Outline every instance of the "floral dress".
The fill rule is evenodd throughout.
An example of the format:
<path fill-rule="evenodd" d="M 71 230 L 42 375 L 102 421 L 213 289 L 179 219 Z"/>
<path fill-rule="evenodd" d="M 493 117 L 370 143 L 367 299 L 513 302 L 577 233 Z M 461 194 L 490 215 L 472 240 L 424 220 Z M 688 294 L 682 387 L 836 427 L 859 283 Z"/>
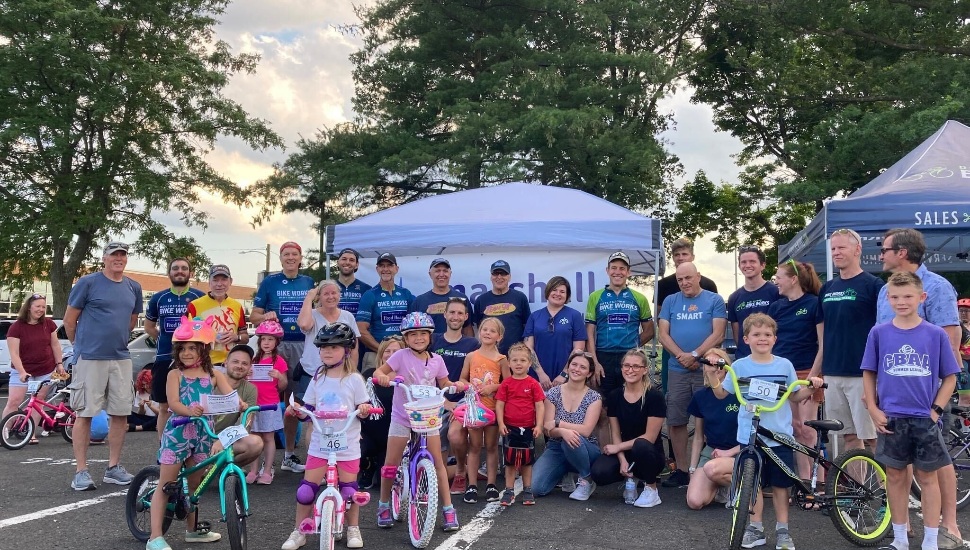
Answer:
<path fill-rule="evenodd" d="M 172 422 L 178 416 L 171 416 L 166 425 L 161 440 L 161 445 L 158 452 L 158 462 L 163 465 L 172 465 L 181 463 L 192 457 L 196 462 L 200 462 L 208 458 L 214 442 L 198 425 L 195 421 L 176 427 L 172 427 Z M 188 406 L 201 405 L 201 395 L 213 393 L 212 380 L 207 376 L 196 378 L 187 378 L 180 374 L 179 381 L 179 401 L 184 405 Z M 204 420 L 211 425 L 212 420 L 208 417 Z"/>

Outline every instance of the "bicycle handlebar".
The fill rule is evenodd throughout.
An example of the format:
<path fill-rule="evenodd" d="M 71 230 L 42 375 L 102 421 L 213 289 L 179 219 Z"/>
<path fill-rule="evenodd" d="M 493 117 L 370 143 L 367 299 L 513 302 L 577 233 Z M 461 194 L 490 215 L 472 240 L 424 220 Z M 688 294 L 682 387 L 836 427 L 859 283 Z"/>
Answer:
<path fill-rule="evenodd" d="M 269 411 L 278 409 L 278 405 L 274 404 L 265 404 L 267 405 L 252 406 L 243 411 L 240 424 L 245 425 L 250 414 L 257 411 Z M 199 421 L 203 420 L 205 416 L 214 416 L 212 415 L 203 414 L 202 416 L 194 417 L 181 416 L 173 417 L 172 422 L 173 427 L 179 427 L 193 421 Z M 201 423 L 205 430 L 210 437 L 219 437 L 212 430 L 208 423 Z"/>
<path fill-rule="evenodd" d="M 396 377 L 389 381 L 389 387 L 401 387 L 407 395 L 409 401 L 415 400 L 410 390 L 412 385 L 404 383 L 403 377 Z M 426 386 L 434 389 L 437 395 L 452 394 L 459 393 L 455 384 L 442 389 L 434 386 Z M 374 384 L 379 384 L 375 377 L 370 379 Z M 468 387 L 463 391 L 469 391 Z"/>
<path fill-rule="evenodd" d="M 355 418 L 357 418 L 356 410 L 352 413 L 346 409 L 338 410 L 312 410 L 307 406 L 299 404 L 291 393 L 289 403 L 293 410 L 306 415 L 313 424 L 316 431 L 320 432 L 324 432 L 323 426 L 319 424 L 320 421 L 339 420 L 347 419 L 344 424 L 339 430 L 334 429 L 334 433 L 342 433 L 348 430 Z M 377 407 L 372 407 L 367 415 L 373 414 L 380 415 L 384 414 L 384 409 Z"/>
<path fill-rule="evenodd" d="M 731 379 L 735 394 L 741 406 L 747 407 L 749 403 L 744 397 L 740 387 L 739 382 L 750 382 L 750 378 L 739 378 L 731 366 L 722 359 L 712 362 L 703 357 L 699 357 L 697 361 L 702 364 L 716 367 L 727 371 Z M 759 413 L 768 412 L 774 412 L 780 409 L 788 400 L 791 394 L 800 386 L 810 386 L 811 382 L 807 380 L 796 380 L 786 387 L 786 391 L 777 400 L 773 406 L 765 406 L 754 403 L 753 406 L 758 410 L 753 412 Z M 824 389 L 828 387 L 827 383 L 823 383 L 820 387 Z"/>

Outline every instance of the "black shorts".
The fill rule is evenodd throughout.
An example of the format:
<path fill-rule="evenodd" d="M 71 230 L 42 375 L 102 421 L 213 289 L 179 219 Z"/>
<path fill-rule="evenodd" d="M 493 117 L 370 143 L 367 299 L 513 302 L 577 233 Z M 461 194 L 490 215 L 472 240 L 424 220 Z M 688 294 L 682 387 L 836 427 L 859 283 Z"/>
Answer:
<path fill-rule="evenodd" d="M 168 401 L 166 390 L 167 377 L 172 363 L 172 359 L 165 359 L 161 360 L 156 360 L 151 367 L 152 378 L 151 399 L 158 403 L 167 403 Z"/>
<path fill-rule="evenodd" d="M 762 458 L 761 487 L 765 489 L 772 487 L 789 488 L 795 485 L 794 479 L 787 474 L 783 468 L 776 463 L 774 459 L 768 456 L 764 450 L 760 449 L 758 451 Z M 794 457 L 794 453 L 791 448 L 783 446 L 771 447 L 771 451 L 794 473 L 795 464 Z"/>
<path fill-rule="evenodd" d="M 620 364 L 626 353 L 625 351 L 618 352 L 604 351 L 597 350 L 597 360 L 603 367 L 604 371 L 604 375 L 600 383 L 599 391 L 603 397 L 608 396 L 613 390 L 623 386 L 623 381 Z"/>
<path fill-rule="evenodd" d="M 506 466 L 510 466 L 517 469 L 523 466 L 530 466 L 534 464 L 536 459 L 535 452 L 535 443 L 532 428 L 525 428 L 508 426 L 509 433 L 504 439 L 504 461 Z"/>
<path fill-rule="evenodd" d="M 904 469 L 910 464 L 922 471 L 935 471 L 950 464 L 951 462 L 940 426 L 930 418 L 898 417 L 889 419 L 887 427 L 891 434 L 878 434 L 875 458 L 885 466 L 896 469 Z"/>

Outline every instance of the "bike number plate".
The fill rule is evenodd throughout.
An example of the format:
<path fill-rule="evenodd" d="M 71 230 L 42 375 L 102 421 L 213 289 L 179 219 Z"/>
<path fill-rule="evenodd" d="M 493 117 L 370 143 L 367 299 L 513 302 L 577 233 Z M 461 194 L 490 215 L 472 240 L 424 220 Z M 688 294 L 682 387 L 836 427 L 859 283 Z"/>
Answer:
<path fill-rule="evenodd" d="M 42 382 L 37 380 L 27 381 L 27 391 L 29 394 L 33 394 L 37 392 L 40 387 Z"/>
<path fill-rule="evenodd" d="M 319 451 L 328 453 L 334 450 L 334 452 L 344 450 L 348 448 L 348 439 L 346 434 L 331 434 L 333 435 L 320 434 L 320 444 Z"/>
<path fill-rule="evenodd" d="M 750 384 L 748 394 L 749 399 L 756 399 L 773 403 L 777 402 L 780 385 L 775 383 L 755 378 L 750 380 Z"/>
<path fill-rule="evenodd" d="M 250 434 L 248 432 L 243 426 L 237 425 L 228 427 L 221 431 L 218 435 L 219 440 L 225 450 L 231 447 L 236 442 Z"/>
<path fill-rule="evenodd" d="M 412 385 L 410 389 L 412 396 L 415 400 L 425 398 L 432 397 L 438 394 L 438 390 L 435 386 L 419 385 Z"/>

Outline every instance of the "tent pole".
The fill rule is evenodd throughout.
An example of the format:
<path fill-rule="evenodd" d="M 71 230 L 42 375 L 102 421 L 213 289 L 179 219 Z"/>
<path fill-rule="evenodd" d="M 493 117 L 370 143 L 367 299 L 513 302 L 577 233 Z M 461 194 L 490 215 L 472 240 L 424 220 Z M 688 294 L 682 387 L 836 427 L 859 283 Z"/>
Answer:
<path fill-rule="evenodd" d="M 325 260 L 326 270 L 324 274 L 323 280 L 329 279 L 331 274 L 331 260 L 329 255 L 326 250 L 326 244 L 328 241 L 328 229 L 325 225 L 322 233 L 323 237 L 321 244 L 321 253 L 324 254 Z"/>

